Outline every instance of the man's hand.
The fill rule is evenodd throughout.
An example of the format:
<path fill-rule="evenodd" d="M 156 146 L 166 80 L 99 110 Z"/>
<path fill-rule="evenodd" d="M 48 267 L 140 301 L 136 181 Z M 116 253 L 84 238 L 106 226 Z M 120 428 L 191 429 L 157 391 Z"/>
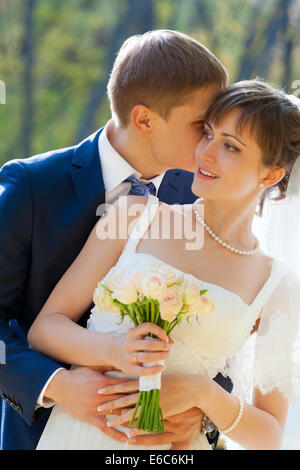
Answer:
<path fill-rule="evenodd" d="M 119 394 L 114 394 L 102 395 L 98 394 L 98 390 L 107 386 L 119 384 L 122 382 L 130 383 L 129 379 L 114 378 L 103 375 L 103 372 L 115 369 L 111 367 L 94 369 L 84 367 L 80 367 L 72 370 L 62 370 L 57 373 L 47 388 L 44 396 L 54 401 L 58 404 L 68 413 L 79 420 L 89 422 L 114 439 L 124 442 L 128 440 L 127 435 L 107 426 L 105 415 L 107 413 L 97 411 L 97 408 L 105 402 L 123 397 L 125 395 Z M 121 410 L 118 408 L 113 408 L 113 414 L 120 414 Z"/>
<path fill-rule="evenodd" d="M 136 437 L 129 438 L 128 442 L 135 445 L 147 445 L 151 446 L 164 444 L 168 443 L 172 443 L 170 450 L 183 450 L 188 449 L 191 443 L 199 436 L 203 414 L 199 408 L 192 408 L 184 412 L 164 419 L 165 432 L 163 433 L 152 435 L 140 435 L 143 431 L 136 430 L 131 434 L 136 434 Z"/>

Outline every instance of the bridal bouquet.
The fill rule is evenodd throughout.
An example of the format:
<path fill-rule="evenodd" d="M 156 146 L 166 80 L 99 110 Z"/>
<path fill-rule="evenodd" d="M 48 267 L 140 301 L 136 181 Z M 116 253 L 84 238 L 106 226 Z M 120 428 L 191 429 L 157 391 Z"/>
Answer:
<path fill-rule="evenodd" d="M 209 315 L 215 306 L 212 297 L 207 294 L 207 290 L 200 290 L 196 279 L 189 275 L 180 272 L 164 264 L 152 264 L 141 272 L 137 271 L 129 272 L 121 271 L 119 267 L 112 268 L 102 282 L 99 282 L 94 294 L 93 299 L 98 311 L 105 310 L 120 314 L 122 323 L 127 314 L 135 326 L 145 322 L 153 322 L 164 330 L 167 335 L 184 319 L 188 321 L 190 316 L 195 316 L 198 322 L 198 315 Z M 140 405 L 139 415 L 137 419 L 136 428 L 152 432 L 164 432 L 163 414 L 160 405 L 161 373 L 150 376 L 141 376 L 139 380 L 139 397 L 130 423 L 131 427 Z M 164 364 L 163 360 L 148 365 Z M 149 337 L 155 337 L 151 333 Z"/>

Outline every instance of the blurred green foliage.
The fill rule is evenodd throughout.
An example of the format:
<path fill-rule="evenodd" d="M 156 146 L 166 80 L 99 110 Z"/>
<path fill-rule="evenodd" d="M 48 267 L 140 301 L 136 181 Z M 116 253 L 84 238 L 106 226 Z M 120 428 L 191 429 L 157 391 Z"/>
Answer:
<path fill-rule="evenodd" d="M 292 0 L 181 0 L 0 0 L 0 79 L 6 83 L 6 105 L 0 105 L 0 166 L 10 158 L 24 157 L 77 143 L 79 139 L 105 124 L 110 115 L 105 88 L 112 62 L 121 43 L 130 35 L 158 28 L 177 29 L 191 35 L 211 49 L 221 60 L 229 71 L 230 81 L 258 76 L 292 93 L 292 82 L 300 78 L 300 0 Z"/>

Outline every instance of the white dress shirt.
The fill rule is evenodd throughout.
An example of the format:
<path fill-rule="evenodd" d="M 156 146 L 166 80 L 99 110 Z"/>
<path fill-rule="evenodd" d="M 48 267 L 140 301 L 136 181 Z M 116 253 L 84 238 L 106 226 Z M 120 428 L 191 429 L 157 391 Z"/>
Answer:
<path fill-rule="evenodd" d="M 130 192 L 131 185 L 129 182 L 125 183 L 124 182 L 129 176 L 134 175 L 140 182 L 147 184 L 151 182 L 153 183 L 156 189 L 156 195 L 165 173 L 163 173 L 149 180 L 145 180 L 141 178 L 141 174 L 130 165 L 112 146 L 108 139 L 107 132 L 108 128 L 112 125 L 112 121 L 109 121 L 101 133 L 99 137 L 98 145 L 101 164 L 106 196 L 106 203 L 112 203 L 121 195 L 126 195 Z"/>
<path fill-rule="evenodd" d="M 140 182 L 147 184 L 151 182 L 154 184 L 157 194 L 165 173 L 160 174 L 149 180 L 145 180 L 141 178 L 141 174 L 132 167 L 112 146 L 108 139 L 107 130 L 113 124 L 111 119 L 106 125 L 100 135 L 98 141 L 98 146 L 104 184 L 105 190 L 105 203 L 113 203 L 118 197 L 129 194 L 131 186 L 129 182 L 123 183 L 129 176 L 134 175 Z M 62 368 L 58 368 L 48 379 L 39 396 L 37 403 L 37 408 L 40 406 L 48 408 L 55 404 L 52 400 L 44 398 L 44 394 L 48 386 L 54 377 Z"/>

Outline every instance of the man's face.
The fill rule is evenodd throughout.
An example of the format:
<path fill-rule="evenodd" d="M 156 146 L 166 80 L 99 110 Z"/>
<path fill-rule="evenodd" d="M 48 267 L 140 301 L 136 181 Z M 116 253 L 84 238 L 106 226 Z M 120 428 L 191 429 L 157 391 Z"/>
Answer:
<path fill-rule="evenodd" d="M 193 172 L 195 167 L 195 150 L 197 145 L 202 137 L 203 119 L 208 108 L 215 98 L 220 90 L 219 86 L 213 85 L 207 87 L 203 87 L 191 93 L 189 98 L 183 106 L 173 108 L 166 120 L 157 115 L 151 136 L 151 146 L 153 156 L 159 165 L 163 168 L 169 169 L 174 168 L 182 169 Z"/>

